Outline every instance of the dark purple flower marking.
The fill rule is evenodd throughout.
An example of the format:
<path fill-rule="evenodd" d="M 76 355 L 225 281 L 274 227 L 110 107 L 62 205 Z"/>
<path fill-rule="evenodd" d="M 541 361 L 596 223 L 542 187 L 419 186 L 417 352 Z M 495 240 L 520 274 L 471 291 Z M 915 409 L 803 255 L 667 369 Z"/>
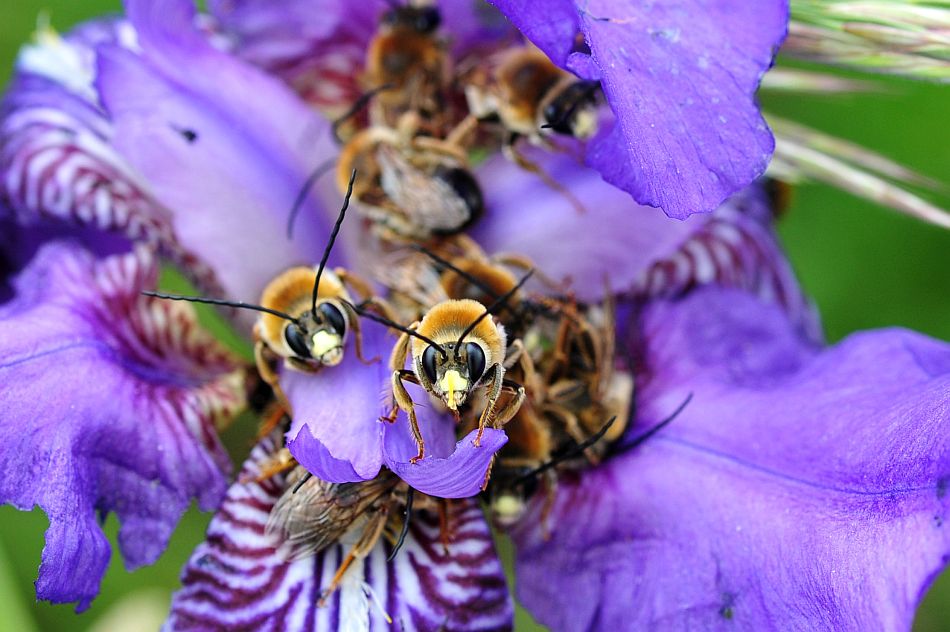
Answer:
<path fill-rule="evenodd" d="M 96 594 L 111 552 L 97 517 L 115 511 L 120 522 L 119 545 L 129 569 L 153 562 L 163 550 L 176 523 L 194 497 L 203 509 L 213 509 L 223 496 L 229 462 L 218 441 L 215 425 L 243 406 L 244 376 L 235 359 L 198 328 L 191 308 L 141 297 L 139 290 L 154 287 L 157 271 L 154 259 L 145 248 L 99 258 L 73 241 L 61 240 L 44 243 L 12 281 L 14 296 L 0 307 L 0 410 L 0 501 L 28 510 L 39 504 L 51 520 L 36 587 L 38 597 L 57 602 L 79 601 L 78 609 L 85 609 Z M 20 245 L 32 241 L 34 236 L 21 233 L 14 240 Z"/>
<path fill-rule="evenodd" d="M 696 212 L 709 212 L 764 172 L 775 144 L 754 100 L 754 93 L 786 33 L 788 16 L 787 1 L 745 2 L 741 0 L 659 0 L 642 4 L 628 0 L 563 0 L 541 3 L 519 0 L 491 0 L 527 37 L 547 53 L 554 62 L 586 79 L 599 80 L 617 121 L 590 143 L 586 160 L 609 182 L 632 194 L 638 202 L 662 208 L 669 216 L 682 219 Z M 577 47 L 579 34 L 586 45 Z"/>
<path fill-rule="evenodd" d="M 561 480 L 550 520 L 551 540 L 542 537 L 537 506 L 513 534 L 518 547 L 518 595 L 540 620 L 558 630 L 628 629 L 761 628 L 907 628 L 929 580 L 945 562 L 950 539 L 944 525 L 948 507 L 945 491 L 950 469 L 947 410 L 950 403 L 950 347 L 902 329 L 857 334 L 824 352 L 803 338 L 782 311 L 734 290 L 700 289 L 678 302 L 656 302 L 645 312 L 631 342 L 642 364 L 638 377 L 636 435 L 663 418 L 691 392 L 694 398 L 679 418 L 639 449 L 617 453 L 600 467 Z"/>
<path fill-rule="evenodd" d="M 475 500 L 454 501 L 449 512 L 449 538 L 444 549 L 438 518 L 425 511 L 415 511 L 406 543 L 392 562 L 388 562 L 391 545 L 383 537 L 367 558 L 356 562 L 338 590 L 321 609 L 316 604 L 346 553 L 345 545 L 337 544 L 316 555 L 291 563 L 277 555 L 278 539 L 265 533 L 269 512 L 285 488 L 281 476 L 267 480 L 233 485 L 209 528 L 207 541 L 198 547 L 182 574 L 183 587 L 174 597 L 166 632 L 185 630 L 234 629 L 336 630 L 351 627 L 373 630 L 418 629 L 510 630 L 514 612 L 500 562 L 496 555 L 488 527 Z M 252 480 L 279 445 L 268 438 L 254 449 L 242 473 L 242 480 Z"/>

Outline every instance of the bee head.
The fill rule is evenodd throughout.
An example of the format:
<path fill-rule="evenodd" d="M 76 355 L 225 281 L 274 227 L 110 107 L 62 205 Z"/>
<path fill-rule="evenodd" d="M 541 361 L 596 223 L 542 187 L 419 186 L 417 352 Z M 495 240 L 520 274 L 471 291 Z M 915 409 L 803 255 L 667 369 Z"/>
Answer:
<path fill-rule="evenodd" d="M 302 360 L 315 362 L 325 366 L 336 366 L 343 358 L 343 347 L 347 331 L 347 319 L 341 306 L 335 300 L 329 299 L 318 303 L 315 311 L 307 311 L 294 322 L 288 322 L 284 330 L 285 341 L 296 356 Z"/>
<path fill-rule="evenodd" d="M 557 92 L 543 108 L 542 115 L 543 121 L 542 128 L 549 129 L 555 133 L 570 136 L 582 140 L 588 139 L 596 132 L 597 122 L 597 103 L 596 94 L 600 83 L 592 81 L 573 81 L 568 85 Z"/>
<path fill-rule="evenodd" d="M 381 22 L 388 27 L 406 29 L 422 35 L 428 35 L 434 33 L 441 24 L 441 15 L 437 7 L 431 6 L 410 6 L 398 6 L 386 12 L 383 16 Z"/>
<path fill-rule="evenodd" d="M 450 343 L 443 345 L 444 352 L 432 345 L 426 347 L 419 360 L 422 373 L 431 386 L 431 391 L 441 398 L 450 409 L 455 411 L 466 402 L 468 396 L 484 376 L 486 365 L 486 353 L 482 346 L 475 342 L 470 341 L 463 343 Z"/>

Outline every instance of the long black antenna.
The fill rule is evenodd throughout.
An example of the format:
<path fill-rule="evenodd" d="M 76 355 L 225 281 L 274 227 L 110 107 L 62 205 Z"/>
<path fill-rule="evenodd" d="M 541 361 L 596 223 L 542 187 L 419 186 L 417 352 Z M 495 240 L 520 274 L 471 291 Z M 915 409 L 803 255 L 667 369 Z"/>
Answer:
<path fill-rule="evenodd" d="M 311 312 L 314 318 L 319 322 L 316 308 L 317 302 L 319 282 L 333 246 L 342 224 L 349 204 L 357 172 L 354 168 L 351 174 L 341 209 L 326 246 L 315 277 L 312 293 L 312 299 Z"/>
<path fill-rule="evenodd" d="M 403 545 L 408 534 L 411 516 L 414 494 L 414 488 L 409 487 L 407 492 L 405 513 L 404 520 L 399 536 L 392 551 L 388 557 L 386 562 L 391 562 L 396 556 Z"/>
<path fill-rule="evenodd" d="M 531 269 L 522 278 L 513 288 L 497 299 L 476 319 L 462 332 L 457 341 L 454 352 L 457 357 L 463 340 L 481 321 L 501 306 L 506 305 L 508 300 L 516 293 L 533 274 L 535 270 Z"/>
<path fill-rule="evenodd" d="M 514 485 L 519 485 L 564 461 L 580 455 L 589 447 L 593 445 L 603 437 L 614 422 L 617 417 L 612 417 L 599 431 L 564 454 L 554 458 L 538 467 L 519 477 L 514 481 Z M 623 446 L 613 454 L 618 454 L 637 448 L 677 418 L 691 401 L 694 394 L 690 393 L 680 405 L 667 417 L 636 438 L 630 443 Z"/>
<path fill-rule="evenodd" d="M 361 306 L 350 303 L 342 299 L 338 299 L 349 305 L 359 315 L 417 338 L 436 348 L 444 358 L 447 357 L 446 349 L 440 344 L 414 330 L 400 324 L 374 312 L 369 311 Z"/>
<path fill-rule="evenodd" d="M 339 129 L 346 121 L 354 116 L 364 109 L 371 99 L 381 92 L 397 87 L 391 83 L 385 83 L 369 90 L 356 99 L 348 110 L 333 121 L 331 129 L 334 137 L 338 142 L 343 142 L 339 135 Z"/>
<path fill-rule="evenodd" d="M 193 296 L 188 296 L 162 293 L 151 291 L 142 291 L 141 294 L 162 299 L 184 301 L 216 305 L 257 311 L 271 314 L 292 322 L 296 323 L 297 319 L 283 312 L 258 305 L 241 302 Z"/>
<path fill-rule="evenodd" d="M 299 191 L 289 214 L 286 229 L 286 234 L 288 239 L 292 239 L 293 227 L 298 213 L 309 194 L 310 190 L 316 181 L 331 169 L 335 164 L 336 158 L 332 158 L 321 163 L 313 170 L 304 183 Z"/>
<path fill-rule="evenodd" d="M 493 299 L 497 299 L 499 295 L 483 281 L 470 273 L 459 268 L 449 261 L 445 259 L 421 245 L 413 245 L 411 248 L 427 256 L 434 261 L 444 267 L 454 272 L 467 281 L 487 294 Z"/>
<path fill-rule="evenodd" d="M 679 416 L 693 398 L 693 393 L 689 393 L 682 403 L 666 418 L 656 424 L 648 430 L 631 441 L 629 444 L 621 445 L 615 453 L 618 454 L 635 449 L 661 430 Z"/>
<path fill-rule="evenodd" d="M 580 455 L 587 449 L 599 441 L 607 432 L 616 420 L 616 416 L 613 416 L 593 435 L 571 449 L 565 453 L 554 458 L 521 476 L 516 479 L 513 484 L 518 485 L 554 467 L 560 463 Z"/>

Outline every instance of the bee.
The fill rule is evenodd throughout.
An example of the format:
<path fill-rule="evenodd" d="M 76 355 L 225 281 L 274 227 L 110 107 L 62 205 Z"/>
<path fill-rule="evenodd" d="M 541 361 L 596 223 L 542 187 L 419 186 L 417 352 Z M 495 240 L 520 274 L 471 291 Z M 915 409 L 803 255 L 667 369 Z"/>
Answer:
<path fill-rule="evenodd" d="M 469 299 L 444 301 L 433 306 L 422 319 L 405 328 L 394 348 L 390 360 L 394 406 L 386 421 L 394 421 L 398 410 L 406 411 L 419 452 L 410 462 L 416 462 L 424 457 L 424 443 L 414 409 L 414 404 L 405 387 L 404 380 L 420 385 L 431 395 L 436 397 L 459 418 L 461 409 L 476 391 L 485 391 L 487 401 L 478 419 L 478 431 L 474 443 L 478 446 L 485 428 L 491 423 L 495 427 L 501 427 L 511 419 L 520 407 L 525 397 L 524 387 L 505 378 L 506 338 L 504 327 L 488 317 L 531 277 L 529 272 L 517 285 L 487 308 L 480 302 Z M 499 399 L 503 391 L 512 394 L 511 398 L 499 409 Z M 404 368 L 410 354 L 412 359 L 412 370 Z"/>
<path fill-rule="evenodd" d="M 530 497 L 542 486 L 547 491 L 542 517 L 549 511 L 557 481 L 557 469 L 581 467 L 599 462 L 610 445 L 623 434 L 630 414 L 634 385 L 630 372 L 615 370 L 613 303 L 580 309 L 571 299 L 550 299 L 547 311 L 539 315 L 524 337 L 526 358 L 512 369 L 512 377 L 527 388 L 526 402 L 505 428 L 510 440 L 500 451 L 489 487 L 489 504 L 494 521 L 501 527 L 511 526 L 521 518 Z"/>
<path fill-rule="evenodd" d="M 385 311 L 385 304 L 373 297 L 370 285 L 358 276 L 341 268 L 327 269 L 326 264 L 348 207 L 356 175 L 355 170 L 350 176 L 343 205 L 318 267 L 292 267 L 274 278 L 264 290 L 259 304 L 150 292 L 144 294 L 164 299 L 189 301 L 252 310 L 262 313 L 254 327 L 256 365 L 261 378 L 272 387 L 282 403 L 287 404 L 278 385 L 276 364 L 282 360 L 285 367 L 302 372 L 315 372 L 326 366 L 337 366 L 341 361 L 348 334 L 354 334 L 356 355 L 363 361 L 361 332 L 357 309 L 347 288 L 348 284 L 362 295 L 361 305 L 375 304 Z"/>
<path fill-rule="evenodd" d="M 276 536 L 279 540 L 278 555 L 289 561 L 299 560 L 319 553 L 337 542 L 350 546 L 349 550 L 339 566 L 330 584 L 323 591 L 318 605 L 322 606 L 339 585 L 350 566 L 370 553 L 388 529 L 394 533 L 400 506 L 406 506 L 402 529 L 392 554 L 392 558 L 405 537 L 412 509 L 412 490 L 395 475 L 385 469 L 373 480 L 350 483 L 329 483 L 311 475 L 299 464 L 287 476 L 285 490 L 272 509 L 265 528 L 267 534 Z"/>
<path fill-rule="evenodd" d="M 390 9 L 382 16 L 377 32 L 369 44 L 363 80 L 371 90 L 386 86 L 379 94 L 371 108 L 370 119 L 378 124 L 393 125 L 401 114 L 410 111 L 422 113 L 426 118 L 439 116 L 443 103 L 442 93 L 451 74 L 450 59 L 443 41 L 437 36 L 442 17 L 437 7 L 426 4 L 408 4 Z"/>
<path fill-rule="evenodd" d="M 407 113 L 396 128 L 374 126 L 357 133 L 342 149 L 337 166 L 337 183 L 342 191 L 351 170 L 358 170 L 365 176 L 353 192 L 360 210 L 373 224 L 378 233 L 386 240 L 425 240 L 433 237 L 457 234 L 472 225 L 483 214 L 484 202 L 480 186 L 468 167 L 467 152 L 450 138 L 443 140 L 417 134 L 419 118 L 416 113 Z"/>
<path fill-rule="evenodd" d="M 512 144 L 519 136 L 539 145 L 551 132 L 581 140 L 589 139 L 597 131 L 598 82 L 582 80 L 554 65 L 544 53 L 532 47 L 523 47 L 506 52 L 500 59 L 488 78 L 476 79 L 466 86 L 466 95 L 471 113 L 479 119 L 496 117 L 511 134 L 508 144 Z"/>

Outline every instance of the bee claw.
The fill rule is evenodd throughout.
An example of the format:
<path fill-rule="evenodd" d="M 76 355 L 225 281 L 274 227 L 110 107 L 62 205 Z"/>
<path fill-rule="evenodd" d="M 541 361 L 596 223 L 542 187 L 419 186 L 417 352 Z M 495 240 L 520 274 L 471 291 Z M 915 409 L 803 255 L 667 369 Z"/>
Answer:
<path fill-rule="evenodd" d="M 424 452 L 420 451 L 416 456 L 411 458 L 409 462 L 411 463 L 409 464 L 414 464 L 423 459 L 424 457 Z"/>

